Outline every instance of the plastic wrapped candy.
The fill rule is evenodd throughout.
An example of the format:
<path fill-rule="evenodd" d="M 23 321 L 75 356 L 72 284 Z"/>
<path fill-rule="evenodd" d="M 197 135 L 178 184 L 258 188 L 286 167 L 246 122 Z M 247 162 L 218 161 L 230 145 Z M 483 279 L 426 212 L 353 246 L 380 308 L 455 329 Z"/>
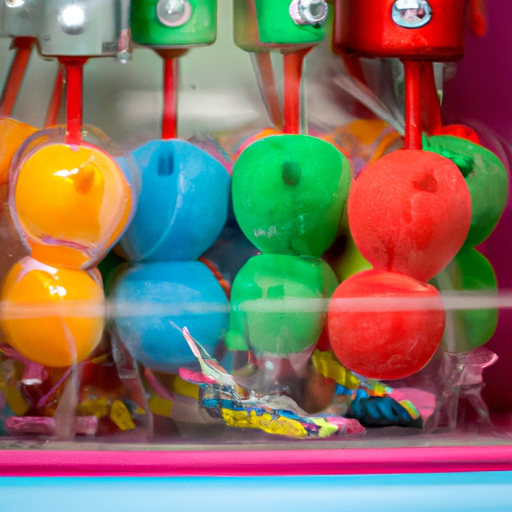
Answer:
<path fill-rule="evenodd" d="M 184 423 L 201 423 L 193 390 L 176 375 L 180 366 L 192 366 L 196 364 L 188 348 L 172 324 L 192 325 L 201 332 L 209 349 L 213 351 L 221 349 L 227 321 L 228 304 L 222 277 L 218 279 L 205 263 L 197 260 L 217 239 L 225 224 L 227 215 L 230 178 L 224 166 L 201 147 L 178 138 L 179 59 L 188 49 L 211 44 L 215 41 L 217 26 L 217 1 L 199 2 L 192 0 L 153 0 L 131 2 L 131 24 L 134 41 L 155 50 L 164 62 L 163 109 L 161 139 L 151 141 L 131 152 L 141 171 L 138 205 L 134 218 L 120 244 L 121 250 L 130 263 L 121 268 L 112 282 L 111 294 L 119 308 L 113 332 L 116 342 L 127 349 L 138 362 L 150 400 L 151 410 L 158 416 L 157 423 L 164 417 Z"/>
<path fill-rule="evenodd" d="M 12 216 L 17 228 L 30 248 L 32 256 L 43 263 L 71 268 L 92 268 L 116 242 L 123 232 L 131 218 L 134 202 L 130 183 L 132 179 L 130 166 L 126 167 L 126 159 L 98 129 L 87 128 L 84 143 L 79 146 L 65 144 L 65 128 L 56 128 L 38 132 L 25 141 L 13 164 L 13 172 L 10 176 L 10 195 L 9 202 Z M 42 210 L 46 215 L 39 215 Z"/>
<path fill-rule="evenodd" d="M 236 378 L 228 374 L 189 333 L 188 328 L 181 331 L 191 350 L 201 365 L 201 374 L 184 370 L 180 373 L 184 379 L 201 384 L 202 391 L 199 395 L 199 402 L 209 415 L 224 421 L 230 427 L 249 429 L 259 429 L 272 434 L 302 439 L 307 438 L 325 438 L 335 434 L 346 435 L 363 435 L 365 431 L 357 420 L 334 415 L 309 415 L 298 406 L 291 398 L 281 395 L 258 396 L 254 394 L 254 388 L 247 379 L 244 386 L 244 379 Z"/>
<path fill-rule="evenodd" d="M 131 165 L 98 129 L 82 130 L 83 139 L 80 145 L 66 144 L 64 127 L 38 132 L 26 141 L 13 164 L 10 185 L 10 205 L 15 224 L 31 255 L 20 261 L 10 270 L 2 286 L 1 296 L 5 306 L 0 323 L 8 345 L 4 351 L 6 359 L 25 366 L 24 375 L 39 367 L 38 379 L 19 376 L 22 386 L 19 390 L 26 396 L 27 410 L 19 417 L 9 419 L 7 427 L 14 435 L 31 434 L 69 438 L 78 433 L 92 434 L 98 432 L 97 415 L 76 413 L 81 400 L 88 401 L 83 395 L 87 378 L 85 368 L 98 368 L 100 364 L 93 354 L 110 352 L 103 344 L 106 310 L 103 284 L 97 270 L 91 269 L 111 247 L 122 233 L 132 214 Z M 111 368 L 112 378 L 116 377 L 115 364 Z M 144 411 L 143 399 L 140 406 L 133 409 Z M 119 418 L 120 404 L 113 417 Z"/>
<path fill-rule="evenodd" d="M 325 313 L 320 308 L 310 307 L 308 300 L 321 301 L 331 295 L 338 282 L 330 267 L 318 258 L 334 241 L 343 215 L 350 181 L 349 163 L 338 150 L 326 142 L 305 135 L 277 135 L 262 139 L 247 147 L 237 160 L 233 170 L 233 201 L 235 214 L 244 234 L 264 253 L 250 259 L 237 274 L 233 284 L 231 299 L 231 320 L 227 340 L 228 348 L 235 351 L 247 351 L 255 357 L 258 366 L 268 374 L 259 385 L 298 388 L 293 382 L 304 378 L 308 359 L 314 349 L 325 323 Z"/>

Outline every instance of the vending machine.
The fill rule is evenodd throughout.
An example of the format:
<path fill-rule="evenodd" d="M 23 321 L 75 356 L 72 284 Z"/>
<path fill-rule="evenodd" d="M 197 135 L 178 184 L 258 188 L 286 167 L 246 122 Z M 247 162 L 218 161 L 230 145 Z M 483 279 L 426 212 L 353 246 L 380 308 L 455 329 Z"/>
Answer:
<path fill-rule="evenodd" d="M 123 512 L 154 510 L 306 510 L 512 510 L 512 350 L 509 345 L 512 316 L 510 165 L 512 161 L 511 40 L 512 6 L 502 0 L 159 0 L 0 0 L 0 510 L 89 511 L 94 507 Z"/>

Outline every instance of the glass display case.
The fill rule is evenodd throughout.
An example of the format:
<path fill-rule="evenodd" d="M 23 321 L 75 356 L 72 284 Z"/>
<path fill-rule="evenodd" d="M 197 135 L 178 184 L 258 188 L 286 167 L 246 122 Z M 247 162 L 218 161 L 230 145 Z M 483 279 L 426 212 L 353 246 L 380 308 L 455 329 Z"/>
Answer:
<path fill-rule="evenodd" d="M 512 297 L 509 179 L 512 102 L 508 96 L 510 46 L 506 20 L 512 22 L 512 10 L 505 0 L 489 2 L 417 0 L 337 0 L 129 1 L 1 0 L 0 9 L 0 169 L 0 500 L 8 509 L 87 510 L 96 502 L 119 511 L 139 510 L 142 506 L 220 510 L 242 501 L 248 510 L 264 507 L 299 510 L 309 505 L 337 511 L 341 505 L 363 510 L 470 510 L 508 510 L 512 505 L 512 351 L 509 345 Z"/>

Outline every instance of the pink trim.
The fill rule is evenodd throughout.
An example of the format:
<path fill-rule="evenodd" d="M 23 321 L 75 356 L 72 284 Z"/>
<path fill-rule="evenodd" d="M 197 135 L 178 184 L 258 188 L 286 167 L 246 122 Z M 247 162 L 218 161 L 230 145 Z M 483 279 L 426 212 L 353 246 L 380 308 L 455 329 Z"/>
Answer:
<path fill-rule="evenodd" d="M 338 475 L 371 474 L 463 472 L 484 471 L 512 471 L 512 445 L 499 446 L 464 446 L 409 448 L 266 451 L 262 450 L 182 451 L 22 451 L 12 450 L 0 451 L 0 476 L 38 476 L 42 477 L 85 476 L 163 477 L 258 476 Z"/>

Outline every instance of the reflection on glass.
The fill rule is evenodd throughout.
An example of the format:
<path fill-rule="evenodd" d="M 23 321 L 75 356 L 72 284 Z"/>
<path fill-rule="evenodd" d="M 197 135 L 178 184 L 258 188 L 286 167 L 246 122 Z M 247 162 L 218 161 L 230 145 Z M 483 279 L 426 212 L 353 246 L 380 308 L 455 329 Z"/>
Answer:
<path fill-rule="evenodd" d="M 427 24 L 430 20 L 432 16 L 432 10 L 427 0 L 397 0 L 394 4 L 392 10 L 392 17 L 394 22 L 398 25 L 405 28 L 418 28 Z"/>

